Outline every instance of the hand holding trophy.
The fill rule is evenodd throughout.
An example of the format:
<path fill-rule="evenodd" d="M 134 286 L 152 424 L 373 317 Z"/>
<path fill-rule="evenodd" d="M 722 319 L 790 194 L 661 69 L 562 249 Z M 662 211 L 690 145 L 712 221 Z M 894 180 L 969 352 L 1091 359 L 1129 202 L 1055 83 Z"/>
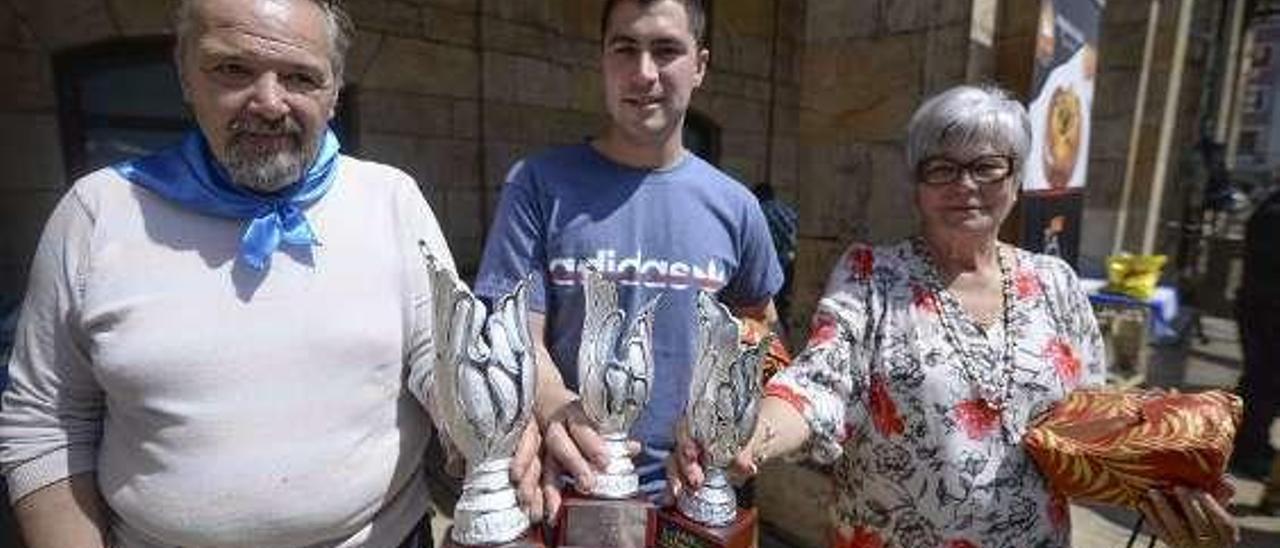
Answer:
<path fill-rule="evenodd" d="M 757 344 L 744 347 L 740 338 L 740 325 L 727 308 L 708 292 L 700 292 L 697 303 L 697 333 L 696 358 L 684 417 L 690 434 L 701 449 L 701 462 L 706 472 L 705 480 L 698 488 L 681 490 L 677 503 L 678 513 L 667 510 L 662 513 L 658 546 L 747 547 L 754 542 L 756 517 L 755 510 L 740 510 L 726 471 L 734 459 L 749 441 L 757 419 L 762 393 L 762 362 L 767 354 L 772 338 L 766 337 Z"/>
<path fill-rule="evenodd" d="M 593 268 L 586 268 L 583 279 L 585 308 L 583 331 L 578 356 L 579 376 L 578 388 L 584 412 L 603 439 L 610 461 L 584 496 L 565 499 L 560 518 L 558 539 L 561 546 L 576 546 L 651 547 L 656 524 L 653 517 L 654 506 L 640 497 L 639 481 L 627 447 L 630 428 L 647 405 L 653 385 L 652 328 L 656 298 L 645 305 L 627 323 L 624 311 L 618 308 L 618 288 Z"/>
<path fill-rule="evenodd" d="M 495 546 L 525 548 L 542 546 L 530 528 L 529 518 L 519 506 L 510 478 L 512 456 L 530 420 L 536 382 L 535 365 L 527 315 L 527 285 L 522 283 L 496 303 L 493 314 L 487 314 L 485 305 L 466 288 L 451 270 L 443 268 L 428 256 L 427 261 L 436 304 L 434 320 L 437 334 L 437 364 L 431 393 L 441 426 L 468 463 L 461 496 L 454 513 L 454 522 L 445 544 L 450 547 Z"/>

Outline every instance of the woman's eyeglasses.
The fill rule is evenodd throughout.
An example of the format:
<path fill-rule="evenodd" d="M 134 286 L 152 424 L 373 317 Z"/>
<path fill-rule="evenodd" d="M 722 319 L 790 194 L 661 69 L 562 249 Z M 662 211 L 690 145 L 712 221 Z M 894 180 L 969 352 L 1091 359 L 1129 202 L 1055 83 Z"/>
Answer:
<path fill-rule="evenodd" d="M 919 181 L 924 184 L 932 186 L 943 186 L 960 180 L 963 174 L 967 173 L 972 181 L 980 185 L 990 185 L 1004 181 L 1012 174 L 1014 165 L 1014 157 L 1006 155 L 983 155 L 965 163 L 961 163 L 942 157 L 931 158 L 924 161 L 919 170 Z"/>

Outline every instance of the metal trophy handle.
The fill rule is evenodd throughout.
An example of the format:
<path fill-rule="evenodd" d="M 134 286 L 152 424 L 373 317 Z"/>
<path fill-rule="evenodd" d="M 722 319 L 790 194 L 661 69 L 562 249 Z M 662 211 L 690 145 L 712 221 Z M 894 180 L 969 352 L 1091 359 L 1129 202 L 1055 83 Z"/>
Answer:
<path fill-rule="evenodd" d="M 758 414 L 762 391 L 762 362 L 772 341 L 767 336 L 755 346 L 745 346 L 740 343 L 740 325 L 725 305 L 718 302 L 710 293 L 703 291 L 698 294 L 696 357 L 685 413 L 690 435 L 703 449 L 702 463 L 706 471 L 706 478 L 700 489 L 683 491 L 678 501 L 678 510 L 689 518 L 706 526 L 721 527 L 731 524 L 737 514 L 736 496 L 726 477 L 726 469 L 750 439 Z"/>
<path fill-rule="evenodd" d="M 647 405 L 652 389 L 654 373 L 652 338 L 654 311 L 658 298 L 653 299 L 638 311 L 628 324 L 624 324 L 625 314 L 618 306 L 618 287 L 589 265 L 584 270 L 583 280 L 585 303 L 584 323 L 578 357 L 579 375 L 578 388 L 585 414 L 592 421 L 603 438 L 610 460 L 603 473 L 599 474 L 589 495 L 601 498 L 623 499 L 635 496 L 639 491 L 639 480 L 627 451 L 626 444 L 631 427 Z"/>
<path fill-rule="evenodd" d="M 492 314 L 487 313 L 485 305 L 449 270 L 427 257 L 436 306 L 434 319 L 437 335 L 437 363 L 432 386 L 432 396 L 443 428 L 466 460 L 467 468 L 461 497 L 455 508 L 452 541 L 465 546 L 490 545 L 510 542 L 524 535 L 530 526 L 529 518 L 519 506 L 509 475 L 512 456 L 531 416 L 536 380 L 536 368 L 528 325 L 527 282 L 520 282 L 514 291 L 498 300 Z"/>

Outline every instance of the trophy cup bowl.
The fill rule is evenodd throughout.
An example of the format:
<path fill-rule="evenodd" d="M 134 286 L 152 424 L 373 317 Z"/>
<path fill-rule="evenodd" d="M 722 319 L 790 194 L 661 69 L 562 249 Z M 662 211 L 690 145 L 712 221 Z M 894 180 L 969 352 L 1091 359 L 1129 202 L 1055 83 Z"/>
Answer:
<path fill-rule="evenodd" d="M 498 300 L 491 315 L 487 313 L 485 305 L 462 284 L 451 270 L 442 268 L 428 256 L 435 305 L 435 316 L 437 361 L 431 386 L 433 403 L 440 425 L 467 462 L 462 494 L 455 508 L 454 521 L 446 542 L 450 546 L 499 546 L 522 547 L 537 546 L 527 514 L 520 508 L 509 476 L 512 457 L 531 415 L 536 381 L 536 369 L 527 318 L 527 282 L 519 283 L 513 292 Z"/>
<path fill-rule="evenodd" d="M 761 383 L 763 362 L 771 342 L 770 337 L 765 337 L 755 345 L 745 346 L 741 343 L 740 325 L 727 308 L 706 291 L 698 295 L 696 359 L 684 415 L 690 436 L 702 447 L 701 461 L 705 471 L 705 480 L 699 488 L 682 490 L 677 502 L 678 512 L 663 511 L 658 540 L 658 546 L 748 546 L 754 541 L 756 518 L 755 510 L 739 510 L 736 495 L 725 471 L 750 439 L 758 414 L 762 391 Z"/>
<path fill-rule="evenodd" d="M 582 272 L 585 308 L 583 329 L 578 357 L 578 388 L 584 412 L 603 439 L 609 462 L 603 471 L 597 473 L 591 489 L 565 498 L 559 518 L 558 537 L 560 546 L 577 546 L 650 547 L 655 530 L 654 506 L 640 496 L 639 479 L 627 449 L 628 432 L 648 403 L 653 383 L 652 332 L 656 298 L 645 305 L 626 323 L 626 314 L 618 306 L 618 287 L 588 265 Z"/>

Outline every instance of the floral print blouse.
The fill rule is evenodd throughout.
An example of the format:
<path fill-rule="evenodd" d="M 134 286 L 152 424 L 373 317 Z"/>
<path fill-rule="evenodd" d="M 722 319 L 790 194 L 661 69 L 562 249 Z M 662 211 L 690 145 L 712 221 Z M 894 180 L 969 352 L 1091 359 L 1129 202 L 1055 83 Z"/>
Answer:
<path fill-rule="evenodd" d="M 1019 441 L 1030 420 L 1077 387 L 1103 383 L 1105 350 L 1087 298 L 1070 267 L 1060 259 L 1006 247 L 1006 264 L 1012 278 L 1006 319 L 985 327 L 968 316 L 954 296 L 942 289 L 934 270 L 909 240 L 894 245 L 874 247 L 855 243 L 835 266 L 814 317 L 807 346 L 792 365 L 771 380 L 766 393 L 789 400 L 806 418 L 812 433 L 806 453 L 819 462 L 834 463 L 831 545 L 838 547 L 969 548 L 1068 547 L 1070 532 L 1067 501 L 1053 494 Z M 963 360 L 978 361 L 969 366 L 993 369 L 1010 380 L 1002 408 L 986 404 L 964 374 Z M 1012 336 L 1014 358 L 1008 367 L 1005 325 Z"/>

